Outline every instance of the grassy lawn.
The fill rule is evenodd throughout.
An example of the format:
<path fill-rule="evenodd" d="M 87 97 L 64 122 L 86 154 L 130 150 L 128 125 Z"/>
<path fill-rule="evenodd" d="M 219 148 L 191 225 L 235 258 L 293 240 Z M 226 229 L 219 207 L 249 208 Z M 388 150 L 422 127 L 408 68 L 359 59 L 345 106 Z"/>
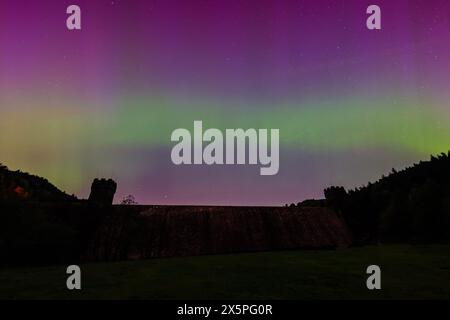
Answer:
<path fill-rule="evenodd" d="M 450 299 L 450 246 L 428 246 L 390 245 L 346 249 L 331 251 L 291 251 L 176 258 L 159 259 L 131 262 L 95 263 L 82 265 L 82 291 L 68 291 L 65 286 L 66 281 L 65 266 L 6 268 L 0 269 L 0 299 L 52 299 L 56 298 L 71 299 Z M 371 264 L 380 265 L 382 272 L 382 290 L 370 291 L 366 289 L 366 267 Z"/>

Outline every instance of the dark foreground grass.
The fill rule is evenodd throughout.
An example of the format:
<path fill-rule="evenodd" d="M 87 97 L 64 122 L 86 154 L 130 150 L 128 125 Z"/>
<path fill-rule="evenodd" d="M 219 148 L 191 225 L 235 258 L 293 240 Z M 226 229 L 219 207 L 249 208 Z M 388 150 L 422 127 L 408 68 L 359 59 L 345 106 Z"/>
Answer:
<path fill-rule="evenodd" d="M 0 268 L 0 299 L 186 299 L 450 299 L 450 246 L 424 246 L 390 245 L 345 249 L 330 251 L 291 251 L 159 259 L 132 262 L 98 263 L 82 265 L 82 291 L 70 291 L 66 289 L 66 266 L 59 266 L 24 268 Z M 382 272 L 382 290 L 370 291 L 366 289 L 366 267 L 371 264 L 380 265 Z"/>

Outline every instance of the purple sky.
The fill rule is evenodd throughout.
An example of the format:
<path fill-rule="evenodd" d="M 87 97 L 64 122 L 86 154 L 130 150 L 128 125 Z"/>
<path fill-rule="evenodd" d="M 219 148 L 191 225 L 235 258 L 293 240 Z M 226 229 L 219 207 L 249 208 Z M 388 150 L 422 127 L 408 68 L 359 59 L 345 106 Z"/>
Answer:
<path fill-rule="evenodd" d="M 450 144 L 449 88 L 450 84 L 450 2 L 446 0 L 348 1 L 138 1 L 42 1 L 6 0 L 0 3 L 0 161 L 14 169 L 18 168 L 44 176 L 66 191 L 84 197 L 88 194 L 90 182 L 96 176 L 113 177 L 120 184 L 116 200 L 127 194 L 134 194 L 140 203 L 207 204 L 282 204 L 312 197 L 321 197 L 323 188 L 334 184 L 355 187 L 377 178 L 394 168 L 400 169 L 435 153 L 447 150 Z M 212 128 L 261 127 L 280 128 L 280 173 L 271 177 L 260 177 L 255 166 L 174 166 L 170 160 L 170 132 L 178 127 L 192 128 L 192 120 L 202 120 Z M 66 7 L 71 4 L 80 5 L 82 12 L 82 31 L 68 31 L 65 26 Z M 380 5 L 382 12 L 382 30 L 370 31 L 366 28 L 366 7 L 371 4 Z"/>

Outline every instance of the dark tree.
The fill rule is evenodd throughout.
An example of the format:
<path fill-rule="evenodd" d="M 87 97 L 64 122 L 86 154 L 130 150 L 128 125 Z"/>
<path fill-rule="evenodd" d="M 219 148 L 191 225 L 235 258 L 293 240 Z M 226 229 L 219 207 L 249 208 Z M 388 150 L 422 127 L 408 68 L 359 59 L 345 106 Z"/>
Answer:
<path fill-rule="evenodd" d="M 124 197 L 121 202 L 122 205 L 137 205 L 138 203 L 137 201 L 136 203 L 135 197 L 132 195 L 128 195 Z"/>

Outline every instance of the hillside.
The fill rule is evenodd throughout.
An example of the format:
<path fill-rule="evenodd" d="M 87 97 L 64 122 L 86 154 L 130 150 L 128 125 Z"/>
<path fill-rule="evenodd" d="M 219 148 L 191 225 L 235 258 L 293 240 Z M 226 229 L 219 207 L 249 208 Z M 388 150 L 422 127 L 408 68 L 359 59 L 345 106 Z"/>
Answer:
<path fill-rule="evenodd" d="M 324 190 L 327 205 L 342 213 L 353 232 L 357 242 L 364 243 L 382 241 L 392 241 L 445 242 L 450 240 L 450 152 L 449 152 L 419 163 L 400 171 L 393 170 L 389 175 L 375 182 L 353 190 L 347 191 L 342 187 L 331 187 Z"/>
<path fill-rule="evenodd" d="M 76 200 L 76 196 L 71 196 L 60 190 L 49 182 L 49 181 L 43 178 L 20 171 L 12 171 L 0 163 L 0 201 L 10 201 L 21 200 L 45 202 L 66 201 L 71 201 Z"/>

